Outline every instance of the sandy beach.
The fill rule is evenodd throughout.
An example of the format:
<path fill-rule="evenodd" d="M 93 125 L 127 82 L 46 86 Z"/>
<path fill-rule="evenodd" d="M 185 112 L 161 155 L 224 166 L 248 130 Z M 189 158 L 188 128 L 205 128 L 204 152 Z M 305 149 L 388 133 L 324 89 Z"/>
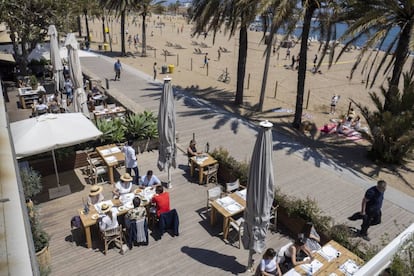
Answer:
<path fill-rule="evenodd" d="M 275 123 L 277 129 L 289 133 L 293 139 L 299 140 L 327 156 L 334 155 L 344 165 L 375 179 L 384 179 L 392 186 L 414 197 L 414 161 L 400 167 L 383 167 L 373 164 L 365 156 L 368 142 L 362 139 L 357 141 L 347 140 L 336 135 L 324 136 L 317 132 L 305 136 L 287 126 L 293 119 L 296 97 L 297 71 L 287 68 L 291 63 L 291 58 L 286 59 L 286 48 L 280 48 L 278 52 L 272 54 L 267 82 L 264 112 L 260 113 L 254 111 L 253 107 L 258 104 L 264 67 L 264 54 L 265 46 L 261 40 L 263 33 L 248 31 L 249 44 L 244 95 L 244 105 L 240 108 L 235 108 L 233 104 L 236 87 L 238 50 L 238 36 L 230 38 L 225 32 L 217 33 L 214 45 L 211 33 L 206 37 L 191 37 L 191 26 L 181 17 L 152 15 L 147 21 L 147 44 L 157 50 L 147 50 L 147 57 L 141 57 L 141 48 L 135 49 L 133 43 L 129 46 L 126 41 L 126 50 L 131 53 L 126 57 L 119 57 L 122 63 L 130 65 L 148 74 L 149 82 L 153 74 L 153 63 L 157 63 L 157 79 L 161 81 L 166 75 L 161 74 L 161 66 L 174 65 L 174 72 L 168 74 L 176 87 L 203 98 L 207 99 L 228 110 L 254 120 L 268 119 Z M 307 73 L 304 103 L 304 119 L 313 122 L 319 128 L 346 113 L 351 99 L 364 105 L 372 106 L 368 93 L 370 91 L 379 91 L 378 87 L 384 83 L 384 79 L 379 79 L 373 89 L 366 89 L 362 80 L 364 76 L 357 69 L 351 81 L 348 76 L 358 50 L 353 50 L 344 54 L 339 62 L 328 69 L 327 57 L 320 68 L 321 74 Z M 89 22 L 91 33 L 91 49 L 97 51 L 103 42 L 101 21 L 96 20 Z M 102 53 L 118 58 L 120 51 L 120 27 L 116 19 L 109 25 L 112 35 L 112 53 L 103 51 Z M 132 37 L 138 33 L 141 43 L 141 17 L 134 22 L 133 17 L 129 15 L 126 28 Z M 307 66 L 309 70 L 313 67 L 313 59 L 318 52 L 319 44 L 314 42 L 309 46 Z M 334 93 L 340 97 L 335 115 L 329 114 L 330 101 Z M 226 69 L 231 79 L 229 83 L 219 82 L 218 78 Z M 208 71 L 203 65 L 205 53 L 208 53 L 209 61 Z M 297 55 L 299 51 L 299 43 L 291 49 L 291 55 Z M 218 58 L 218 47 L 226 48 L 229 52 L 222 52 Z M 163 50 L 167 50 L 172 55 L 162 56 Z M 195 48 L 200 49 L 203 54 L 195 54 Z"/>

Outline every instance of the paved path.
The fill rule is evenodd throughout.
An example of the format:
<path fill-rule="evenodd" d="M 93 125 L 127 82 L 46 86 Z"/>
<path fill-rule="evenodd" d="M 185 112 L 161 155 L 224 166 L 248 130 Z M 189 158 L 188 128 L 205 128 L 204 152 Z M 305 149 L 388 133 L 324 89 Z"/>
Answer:
<path fill-rule="evenodd" d="M 304 198 L 309 197 L 315 199 L 324 212 L 335 219 L 335 223 L 346 223 L 351 226 L 359 227 L 359 223 L 347 221 L 347 217 L 359 209 L 364 190 L 376 183 L 356 172 L 340 166 L 316 151 L 305 147 L 274 131 L 273 135 L 274 153 L 274 168 L 277 186 L 286 194 Z M 208 142 L 211 149 L 221 146 L 229 150 L 230 154 L 237 159 L 249 161 L 255 141 L 255 137 L 258 128 L 251 123 L 202 100 L 192 97 L 190 92 L 175 91 L 176 101 L 177 127 L 180 147 L 185 149 L 194 132 L 200 149 Z M 162 85 L 160 81 L 152 81 L 152 77 L 141 72 L 127 65 L 123 65 L 123 71 L 121 75 L 121 81 L 110 81 L 108 93 L 112 95 L 136 112 L 147 110 L 157 113 Z M 386 193 L 383 211 L 383 223 L 379 226 L 370 228 L 371 243 L 381 244 L 381 235 L 386 233 L 392 238 L 414 221 L 414 199 L 390 187 Z M 114 79 L 113 64 L 116 60 L 103 56 L 81 59 L 82 66 L 103 79 Z M 174 85 L 174 75 L 170 76 Z"/>

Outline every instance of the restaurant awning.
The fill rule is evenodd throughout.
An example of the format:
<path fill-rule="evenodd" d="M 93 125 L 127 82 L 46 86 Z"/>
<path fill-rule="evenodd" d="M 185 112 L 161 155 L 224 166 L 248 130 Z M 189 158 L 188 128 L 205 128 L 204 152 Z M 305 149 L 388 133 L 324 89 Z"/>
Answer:
<path fill-rule="evenodd" d="M 12 54 L 4 53 L 0 53 L 0 62 L 12 63 L 16 63 L 16 62 Z"/>

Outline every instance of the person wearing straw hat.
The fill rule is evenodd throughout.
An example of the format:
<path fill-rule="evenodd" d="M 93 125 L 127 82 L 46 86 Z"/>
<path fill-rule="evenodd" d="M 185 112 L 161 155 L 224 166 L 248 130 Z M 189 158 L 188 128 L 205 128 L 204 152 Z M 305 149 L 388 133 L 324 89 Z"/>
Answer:
<path fill-rule="evenodd" d="M 104 231 L 116 228 L 117 226 L 118 228 L 118 222 L 116 213 L 113 213 L 111 209 L 113 207 L 109 205 L 104 203 L 101 207 L 101 212 L 105 215 L 99 219 L 99 227 L 101 231 Z"/>
<path fill-rule="evenodd" d="M 97 203 L 102 202 L 104 199 L 104 195 L 103 197 L 102 190 L 103 190 L 102 186 L 96 185 L 92 185 L 90 189 L 90 192 L 88 196 L 88 205 L 92 206 L 93 205 Z"/>
<path fill-rule="evenodd" d="M 132 188 L 132 182 L 133 178 L 131 177 L 129 173 L 125 173 L 120 177 L 120 181 L 118 181 L 115 185 L 113 192 L 114 197 L 119 197 L 124 194 L 130 193 Z"/>

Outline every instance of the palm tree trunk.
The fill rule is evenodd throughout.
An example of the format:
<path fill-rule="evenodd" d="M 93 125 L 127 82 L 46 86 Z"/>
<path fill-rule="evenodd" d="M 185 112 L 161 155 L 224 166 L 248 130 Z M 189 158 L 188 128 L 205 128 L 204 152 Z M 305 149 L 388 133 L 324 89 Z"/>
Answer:
<path fill-rule="evenodd" d="M 312 16 L 316 8 L 314 3 L 309 3 L 309 5 L 306 9 L 305 14 L 303 25 L 301 42 L 301 46 L 299 56 L 300 54 L 298 69 L 297 95 L 296 100 L 295 115 L 293 123 L 293 128 L 299 129 L 301 125 L 302 114 L 303 110 L 303 103 L 305 84 L 307 61 L 307 44 L 309 36 L 310 29 Z"/>
<path fill-rule="evenodd" d="M 272 48 L 274 33 L 271 31 L 268 37 L 268 39 L 266 49 L 266 56 L 264 69 L 262 81 L 260 97 L 259 104 L 259 111 L 262 112 L 263 110 L 264 101 L 266 89 L 267 79 L 269 66 L 270 60 L 270 55 Z"/>
<path fill-rule="evenodd" d="M 147 56 L 146 49 L 146 23 L 145 25 L 146 19 L 146 13 L 143 13 L 142 16 L 142 51 L 141 55 L 142 57 L 146 57 Z"/>
<path fill-rule="evenodd" d="M 85 8 L 84 11 L 85 19 L 86 33 L 86 37 L 87 41 L 90 41 L 90 32 L 89 27 L 87 14 L 87 10 Z"/>
<path fill-rule="evenodd" d="M 239 36 L 239 54 L 238 59 L 237 80 L 237 84 L 235 100 L 235 105 L 240 106 L 243 102 L 243 95 L 244 83 L 246 67 L 247 53 L 248 46 L 247 31 L 247 25 L 244 25 L 240 27 Z"/>
<path fill-rule="evenodd" d="M 103 43 L 106 43 L 107 42 L 106 38 L 105 25 L 105 17 L 103 16 L 101 17 L 102 23 L 102 29 L 103 39 Z"/>
<path fill-rule="evenodd" d="M 125 56 L 126 55 L 125 40 L 125 11 L 124 9 L 121 13 L 121 56 Z"/>
<path fill-rule="evenodd" d="M 385 97 L 384 106 L 384 111 L 390 111 L 390 102 L 395 93 L 393 92 L 397 92 L 399 83 L 400 77 L 402 73 L 403 67 L 408 56 L 409 43 L 411 38 L 411 31 L 413 27 L 412 20 L 411 23 L 404 26 L 402 30 L 401 34 L 395 53 L 395 60 L 391 79 L 389 85 L 389 89 Z"/>

